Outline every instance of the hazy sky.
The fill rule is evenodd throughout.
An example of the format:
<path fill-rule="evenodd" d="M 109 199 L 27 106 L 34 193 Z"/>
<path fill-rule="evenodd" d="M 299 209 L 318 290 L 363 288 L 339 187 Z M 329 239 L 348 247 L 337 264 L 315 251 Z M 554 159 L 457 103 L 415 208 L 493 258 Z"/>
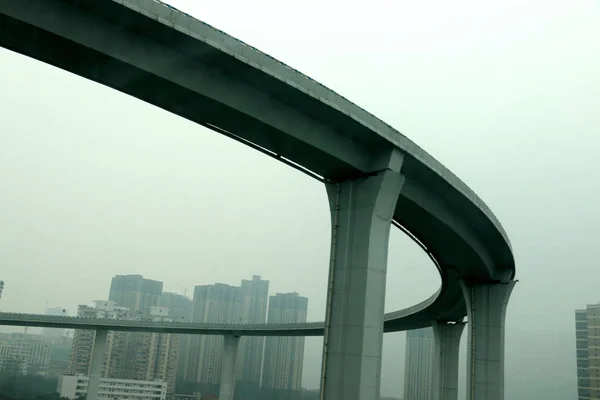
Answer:
<path fill-rule="evenodd" d="M 309 0 L 293 5 L 271 0 L 212 2 L 173 0 L 169 3 L 255 46 L 329 86 L 400 130 L 457 174 L 483 198 L 507 229 L 516 255 L 519 282 L 512 296 L 507 319 L 507 400 L 575 399 L 574 309 L 600 301 L 598 262 L 600 255 L 600 160 L 600 1 L 507 0 L 502 2 L 456 1 L 375 1 L 358 3 Z M 43 312 L 46 305 L 67 307 L 74 314 L 77 305 L 107 298 L 112 275 L 138 273 L 163 282 L 166 291 L 191 293 L 193 285 L 220 282 L 236 284 L 256 273 L 271 281 L 270 292 L 296 291 L 309 298 L 309 319 L 323 319 L 329 243 L 329 214 L 324 187 L 308 177 L 242 145 L 168 113 L 94 83 L 0 49 L 0 278 L 7 282 L 0 305 L 2 311 Z M 425 254 L 395 229 L 391 235 L 386 311 L 410 306 L 434 293 L 440 280 Z M 382 395 L 401 396 L 404 364 L 404 334 L 386 335 Z M 307 339 L 304 385 L 317 387 L 321 339 Z"/>

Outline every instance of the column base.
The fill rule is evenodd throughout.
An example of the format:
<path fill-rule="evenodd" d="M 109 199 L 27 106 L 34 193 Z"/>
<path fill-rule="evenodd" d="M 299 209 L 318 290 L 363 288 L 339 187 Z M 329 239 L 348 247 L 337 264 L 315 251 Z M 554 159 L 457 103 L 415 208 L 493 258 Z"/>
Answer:
<path fill-rule="evenodd" d="M 458 400 L 458 383 L 459 353 L 460 341 L 466 322 L 447 323 L 449 322 L 432 321 L 432 325 L 434 334 L 435 345 L 433 367 L 433 400 Z"/>
<path fill-rule="evenodd" d="M 504 356 L 505 318 L 508 301 L 516 281 L 512 281 L 505 283 L 471 284 L 461 281 L 461 285 L 466 302 L 469 326 L 468 331 L 467 398 L 469 400 L 504 400 Z"/>
<path fill-rule="evenodd" d="M 220 383 L 219 400 L 234 400 L 235 382 L 235 369 L 240 336 L 226 335 L 224 338 L 224 344 L 223 357 L 221 365 L 221 372 Z"/>

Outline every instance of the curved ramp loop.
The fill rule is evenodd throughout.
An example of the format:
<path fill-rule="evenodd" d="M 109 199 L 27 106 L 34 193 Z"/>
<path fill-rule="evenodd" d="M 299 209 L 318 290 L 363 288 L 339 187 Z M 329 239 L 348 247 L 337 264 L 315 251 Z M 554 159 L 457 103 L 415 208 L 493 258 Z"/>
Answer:
<path fill-rule="evenodd" d="M 382 333 L 461 321 L 468 315 L 470 326 L 469 400 L 503 400 L 503 352 L 504 316 L 510 291 L 515 274 L 515 262 L 508 237 L 493 213 L 467 186 L 430 155 L 393 128 L 326 87 L 252 47 L 188 15 L 155 0 L 0 0 L 0 46 L 49 64 L 107 86 L 195 122 L 255 148 L 325 182 L 332 205 L 332 252 L 326 322 L 295 326 L 220 326 L 176 325 L 162 328 L 179 333 L 188 332 L 229 335 L 325 335 L 321 396 L 328 400 L 371 400 L 379 396 Z M 416 306 L 383 316 L 389 227 L 398 225 L 428 251 L 441 272 L 441 287 L 435 295 Z M 94 325 L 98 329 L 149 330 L 158 327 L 103 321 L 85 324 L 78 321 L 43 321 L 35 316 L 20 318 L 1 315 L 1 324 Z M 436 390 L 439 399 L 453 400 L 452 390 Z M 442 368 L 436 379 L 447 382 L 458 378 L 443 375 L 449 368 Z M 226 387 L 226 397 L 231 398 L 234 391 Z"/>

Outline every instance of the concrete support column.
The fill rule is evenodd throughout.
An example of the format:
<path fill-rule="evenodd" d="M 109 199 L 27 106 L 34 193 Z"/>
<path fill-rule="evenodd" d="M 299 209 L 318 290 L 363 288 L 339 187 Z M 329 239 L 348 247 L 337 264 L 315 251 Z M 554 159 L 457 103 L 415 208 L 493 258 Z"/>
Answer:
<path fill-rule="evenodd" d="M 108 331 L 103 329 L 98 329 L 96 332 L 94 341 L 90 372 L 86 400 L 97 400 L 101 376 L 102 376 L 102 370 L 105 358 L 106 348 L 107 343 Z"/>
<path fill-rule="evenodd" d="M 509 298 L 515 284 L 515 280 L 505 283 L 471 284 L 460 281 L 467 306 L 468 320 L 468 345 L 467 386 L 466 391 L 468 400 L 504 400 L 504 366 L 505 320 L 507 306 Z"/>
<path fill-rule="evenodd" d="M 458 400 L 458 364 L 460 340 L 465 324 L 464 322 L 451 323 L 436 321 L 432 321 L 435 345 L 433 364 L 433 400 Z"/>
<path fill-rule="evenodd" d="M 227 335 L 224 338 L 224 343 L 223 358 L 221 364 L 220 391 L 219 400 L 233 400 L 235 387 L 235 370 L 239 341 L 239 336 Z"/>
<path fill-rule="evenodd" d="M 363 177 L 334 184 L 326 184 L 332 217 L 332 232 L 331 255 L 328 286 L 321 383 L 321 400 L 368 400 L 379 399 L 382 343 L 388 245 L 391 222 L 403 181 L 400 171 L 404 157 L 399 151 L 392 151 L 376 161 L 372 168 L 374 172 Z"/>

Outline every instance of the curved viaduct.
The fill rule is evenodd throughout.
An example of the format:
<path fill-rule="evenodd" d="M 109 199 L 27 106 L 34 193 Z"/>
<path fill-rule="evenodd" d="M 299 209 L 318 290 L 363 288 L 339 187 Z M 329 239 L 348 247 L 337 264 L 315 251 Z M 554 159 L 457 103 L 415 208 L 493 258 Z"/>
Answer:
<path fill-rule="evenodd" d="M 433 326 L 437 341 L 434 398 L 455 399 L 455 357 L 447 356 L 457 349 L 465 315 L 469 321 L 468 399 L 503 400 L 504 317 L 515 274 L 515 262 L 508 237 L 493 213 L 464 183 L 422 149 L 393 128 L 331 90 L 256 49 L 188 15 L 155 0 L 0 0 L 0 46 L 71 72 L 130 95 L 244 143 L 322 180 L 327 188 L 332 218 L 332 245 L 324 337 L 324 358 L 320 396 L 329 400 L 363 400 L 379 398 L 379 388 L 383 326 L 388 332 Z M 439 269 L 442 282 L 439 291 L 420 305 L 385 316 L 383 312 L 389 231 L 392 223 L 402 228 L 428 252 Z M 220 398 L 233 397 L 232 383 L 225 382 Z M 90 389 L 96 384 L 91 376 Z"/>

